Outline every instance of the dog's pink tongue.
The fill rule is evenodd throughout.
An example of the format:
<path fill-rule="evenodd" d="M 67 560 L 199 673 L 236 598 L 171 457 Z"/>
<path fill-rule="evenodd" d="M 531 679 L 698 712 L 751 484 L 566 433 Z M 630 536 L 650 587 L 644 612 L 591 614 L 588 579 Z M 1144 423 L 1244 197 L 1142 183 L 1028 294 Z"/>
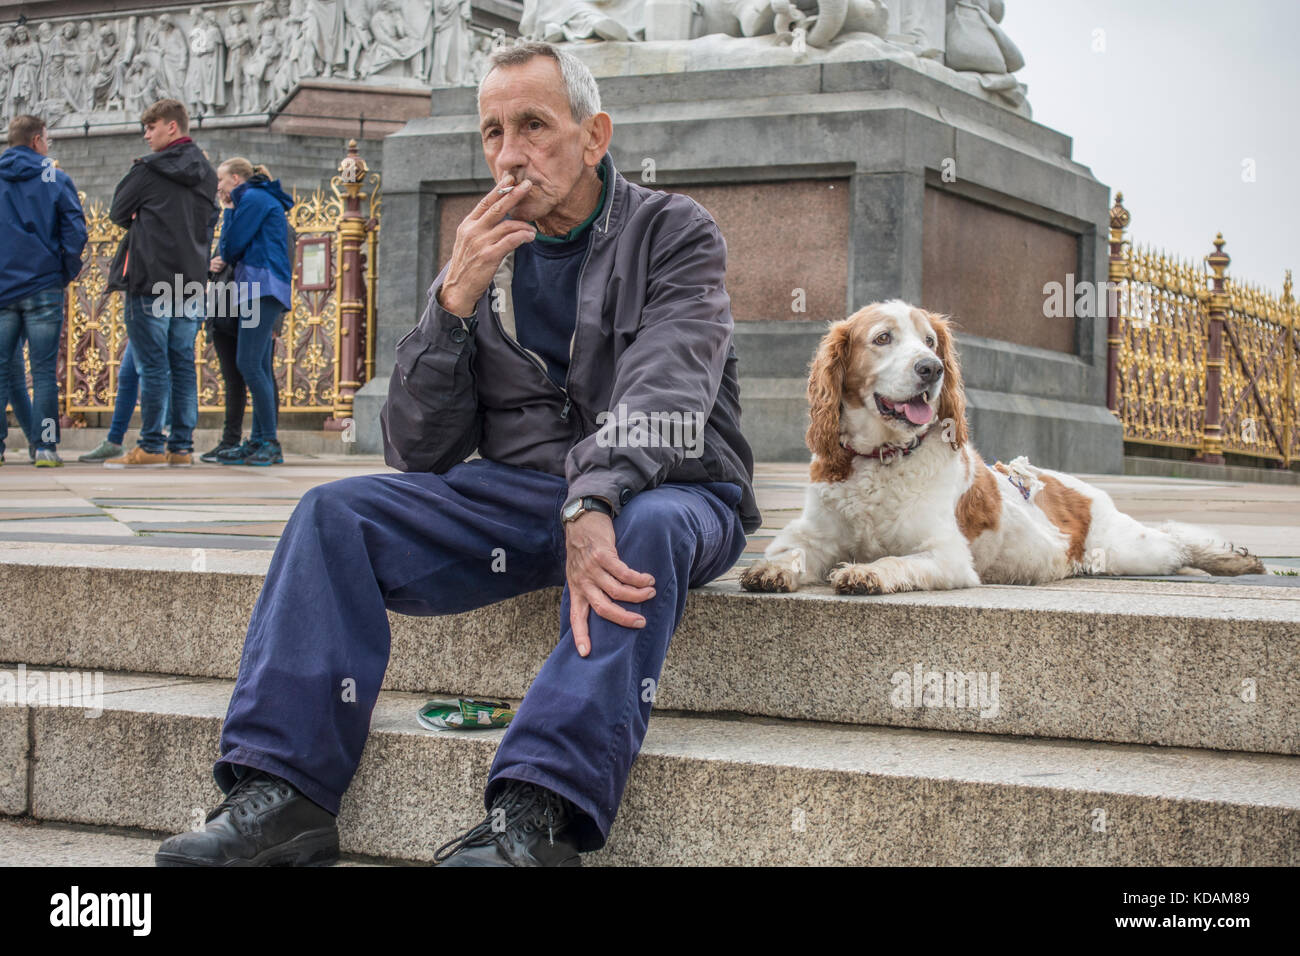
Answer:
<path fill-rule="evenodd" d="M 919 399 L 908 403 L 902 407 L 907 418 L 912 424 L 919 425 L 929 422 L 933 415 L 933 410 L 929 405 Z"/>

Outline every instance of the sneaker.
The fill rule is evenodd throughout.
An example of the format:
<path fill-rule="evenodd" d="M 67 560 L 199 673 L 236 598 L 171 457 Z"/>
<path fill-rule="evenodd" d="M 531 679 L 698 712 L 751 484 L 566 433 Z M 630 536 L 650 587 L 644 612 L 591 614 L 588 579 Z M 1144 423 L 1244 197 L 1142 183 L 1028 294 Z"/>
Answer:
<path fill-rule="evenodd" d="M 103 440 L 95 449 L 78 457 L 79 462 L 98 462 L 122 456 L 123 450 L 122 445 Z"/>
<path fill-rule="evenodd" d="M 221 441 L 216 447 L 200 456 L 199 461 L 207 463 L 217 463 L 219 454 L 239 447 L 239 445 Z"/>
<path fill-rule="evenodd" d="M 217 454 L 217 462 L 222 465 L 243 464 L 245 459 L 252 454 L 260 443 L 245 439 L 240 445 Z"/>
<path fill-rule="evenodd" d="M 120 457 L 104 460 L 104 467 L 109 468 L 144 467 L 166 467 L 168 463 L 168 456 L 164 453 L 151 453 L 137 445 L 126 454 Z"/>
<path fill-rule="evenodd" d="M 208 813 L 202 829 L 179 834 L 164 841 L 155 855 L 155 865 L 161 867 L 188 866 L 231 867 L 260 866 L 323 866 L 335 863 L 339 855 L 337 822 L 335 816 L 313 802 L 287 781 L 261 771 L 252 770 L 237 782 L 230 794 Z"/>
<path fill-rule="evenodd" d="M 29 463 L 35 464 L 37 455 L 37 449 L 34 443 L 29 443 L 28 448 Z"/>
<path fill-rule="evenodd" d="M 435 861 L 443 866 L 581 866 L 573 824 L 579 812 L 569 801 L 555 793 L 533 784 L 509 779 L 494 801 L 486 819 L 435 851 Z"/>
<path fill-rule="evenodd" d="M 257 448 L 244 460 L 243 464 L 253 466 L 267 466 L 280 463 L 284 461 L 278 441 L 270 440 L 261 442 Z"/>
<path fill-rule="evenodd" d="M 193 465 L 193 458 L 192 453 L 188 452 L 184 453 L 176 453 L 169 450 L 166 454 L 168 467 L 189 467 Z"/>
<path fill-rule="evenodd" d="M 37 449 L 33 456 L 33 464 L 37 467 L 62 467 L 64 462 L 54 449 Z"/>

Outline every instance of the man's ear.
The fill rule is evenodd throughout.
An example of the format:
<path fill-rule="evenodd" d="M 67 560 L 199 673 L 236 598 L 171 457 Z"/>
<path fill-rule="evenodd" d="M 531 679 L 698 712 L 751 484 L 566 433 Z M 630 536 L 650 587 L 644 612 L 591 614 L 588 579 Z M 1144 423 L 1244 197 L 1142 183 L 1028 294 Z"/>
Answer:
<path fill-rule="evenodd" d="M 598 164 L 608 150 L 609 145 L 612 140 L 612 120 L 608 113 L 601 111 L 584 121 L 583 128 L 586 138 L 586 143 L 584 147 L 584 161 L 589 165 L 594 167 Z"/>

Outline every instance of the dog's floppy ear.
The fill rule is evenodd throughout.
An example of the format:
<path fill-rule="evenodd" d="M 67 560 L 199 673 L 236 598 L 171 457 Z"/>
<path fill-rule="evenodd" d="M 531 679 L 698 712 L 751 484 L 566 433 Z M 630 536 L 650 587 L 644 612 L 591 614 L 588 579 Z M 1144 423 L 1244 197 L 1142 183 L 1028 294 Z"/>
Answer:
<path fill-rule="evenodd" d="M 853 455 L 840 445 L 840 414 L 844 381 L 852 348 L 850 319 L 834 323 L 820 343 L 811 365 L 808 389 L 811 422 L 806 435 L 807 446 L 818 458 L 812 463 L 811 478 L 812 482 L 831 482 L 844 480 L 849 474 Z"/>
<path fill-rule="evenodd" d="M 955 448 L 968 442 L 968 427 L 966 419 L 966 402 L 960 364 L 955 344 L 951 319 L 930 313 L 929 319 L 937 340 L 936 353 L 944 365 L 943 378 L 937 413 L 942 434 Z"/>

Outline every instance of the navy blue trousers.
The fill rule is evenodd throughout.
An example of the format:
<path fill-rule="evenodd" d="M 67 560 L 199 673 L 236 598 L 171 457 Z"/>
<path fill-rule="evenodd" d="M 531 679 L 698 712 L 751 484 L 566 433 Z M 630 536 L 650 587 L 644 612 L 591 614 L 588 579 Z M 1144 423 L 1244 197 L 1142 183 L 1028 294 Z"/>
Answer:
<path fill-rule="evenodd" d="M 559 514 L 568 489 L 564 478 L 477 459 L 454 467 L 444 474 L 408 473 L 351 477 L 315 487 L 302 497 L 280 539 L 248 627 L 239 673 L 225 721 L 214 776 L 227 793 L 247 766 L 288 779 L 309 798 L 334 814 L 361 758 L 391 648 L 387 611 L 426 616 L 461 612 L 565 581 L 565 541 Z M 589 613 L 591 652 L 582 659 L 573 644 L 567 586 L 562 599 L 558 642 L 537 676 L 499 746 L 483 796 L 487 807 L 505 779 L 529 781 L 561 794 L 583 810 L 580 849 L 603 846 L 620 803 L 628 773 L 644 739 L 653 696 L 672 634 L 683 615 L 688 588 L 705 584 L 730 569 L 745 547 L 745 535 L 736 511 L 742 490 L 734 483 L 666 484 L 632 497 L 614 522 L 618 554 L 629 567 L 654 575 L 656 596 L 640 605 L 623 603 L 647 619 L 644 629 L 623 628 Z M 354 702 L 342 690 L 348 678 L 356 681 Z M 504 550 L 505 572 L 492 568 Z"/>

